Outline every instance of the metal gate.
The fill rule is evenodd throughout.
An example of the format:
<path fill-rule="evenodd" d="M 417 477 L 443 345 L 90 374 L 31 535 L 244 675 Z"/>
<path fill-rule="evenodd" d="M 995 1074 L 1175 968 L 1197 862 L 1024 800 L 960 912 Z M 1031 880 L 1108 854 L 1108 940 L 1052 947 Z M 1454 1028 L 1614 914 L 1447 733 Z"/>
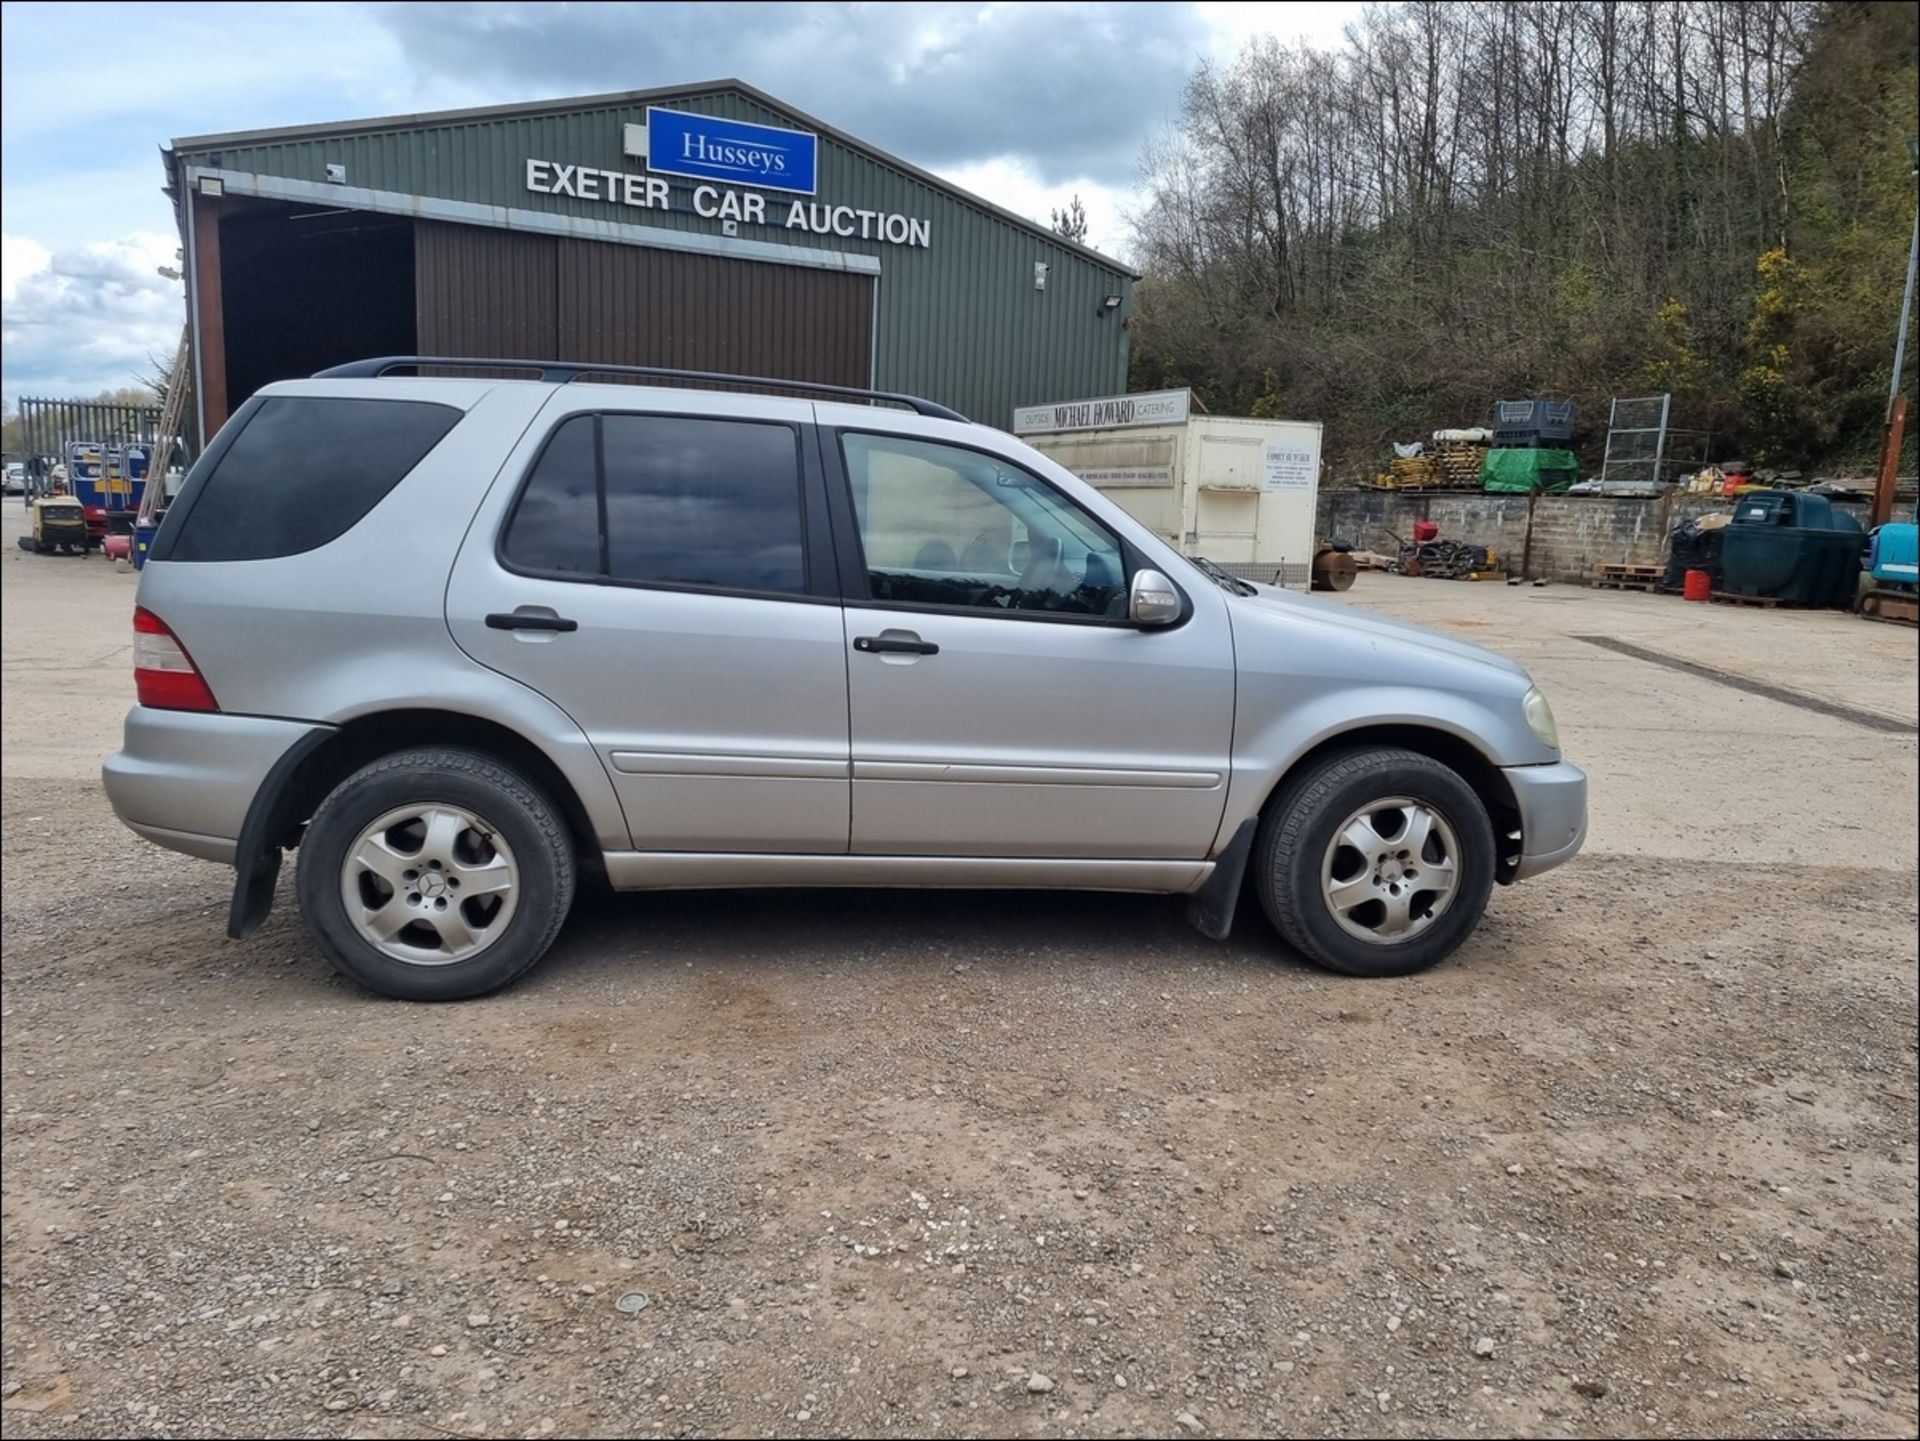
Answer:
<path fill-rule="evenodd" d="M 1671 428 L 1671 394 L 1654 397 L 1613 398 L 1600 477 L 1601 492 L 1656 492 L 1683 473 L 1698 469 L 1706 463 L 1711 439 L 1709 432 Z"/>
<path fill-rule="evenodd" d="M 29 498 L 48 493 L 56 466 L 68 465 L 70 483 L 77 483 L 67 456 L 77 446 L 99 451 L 98 463 L 107 469 L 96 479 L 143 478 L 149 474 L 162 474 L 174 460 L 178 439 L 161 454 L 159 445 L 162 411 L 160 406 L 24 397 L 18 402 Z M 140 451 L 137 467 L 128 460 L 128 451 Z M 118 476 L 111 468 L 117 462 Z"/>

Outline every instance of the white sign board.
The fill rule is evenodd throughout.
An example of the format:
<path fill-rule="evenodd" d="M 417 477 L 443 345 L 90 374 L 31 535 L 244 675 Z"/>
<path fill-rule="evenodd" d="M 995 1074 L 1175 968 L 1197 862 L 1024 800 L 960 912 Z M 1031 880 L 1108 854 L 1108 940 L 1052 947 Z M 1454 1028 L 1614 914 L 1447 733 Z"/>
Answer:
<path fill-rule="evenodd" d="M 1153 466 L 1089 467 L 1076 472 L 1079 478 L 1094 486 L 1103 488 L 1158 487 L 1171 486 L 1173 477 L 1172 465 Z"/>
<path fill-rule="evenodd" d="M 1190 391 L 1182 389 L 1021 407 L 1014 412 L 1013 433 L 1022 435 L 1066 431 L 1184 424 L 1189 418 Z"/>
<path fill-rule="evenodd" d="M 1317 447 L 1302 441 L 1268 440 L 1264 446 L 1262 486 L 1266 491 L 1307 491 L 1313 488 L 1318 468 Z"/>

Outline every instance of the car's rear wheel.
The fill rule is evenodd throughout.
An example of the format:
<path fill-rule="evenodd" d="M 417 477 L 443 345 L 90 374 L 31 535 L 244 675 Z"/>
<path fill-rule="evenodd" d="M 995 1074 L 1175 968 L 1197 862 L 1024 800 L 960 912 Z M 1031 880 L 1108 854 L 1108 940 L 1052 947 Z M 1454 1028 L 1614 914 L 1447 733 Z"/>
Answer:
<path fill-rule="evenodd" d="M 1263 819 L 1253 871 L 1264 909 L 1285 940 L 1315 962 L 1345 974 L 1368 977 L 1401 976 L 1429 967 L 1455 950 L 1476 927 L 1490 895 L 1497 855 L 1490 819 L 1476 792 L 1458 773 L 1430 757 L 1395 747 L 1344 752 L 1288 782 Z"/>
<path fill-rule="evenodd" d="M 454 1000 L 485 994 L 513 980 L 537 962 L 555 939 L 570 905 L 575 883 L 574 855 L 565 825 L 550 800 L 519 772 L 483 754 L 453 748 L 419 748 L 381 758 L 348 777 L 320 804 L 299 849 L 297 888 L 301 910 L 312 937 L 340 970 L 375 992 L 406 1000 Z"/>

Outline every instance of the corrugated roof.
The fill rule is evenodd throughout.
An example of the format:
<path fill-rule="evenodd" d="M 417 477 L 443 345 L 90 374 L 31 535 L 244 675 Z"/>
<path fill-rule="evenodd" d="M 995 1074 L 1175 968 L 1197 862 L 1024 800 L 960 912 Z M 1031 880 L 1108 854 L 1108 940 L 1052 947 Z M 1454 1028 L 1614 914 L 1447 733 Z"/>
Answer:
<path fill-rule="evenodd" d="M 991 217 L 1076 249 L 1093 262 L 1136 280 L 1141 276 L 1127 264 L 1069 240 L 1048 228 L 1004 208 L 812 116 L 737 78 L 725 78 L 702 83 L 492 106 L 179 137 L 170 142 L 174 153 L 315 139 L 377 131 L 420 129 L 495 119 L 649 104 L 728 92 L 740 94 L 880 163 L 939 189 Z"/>

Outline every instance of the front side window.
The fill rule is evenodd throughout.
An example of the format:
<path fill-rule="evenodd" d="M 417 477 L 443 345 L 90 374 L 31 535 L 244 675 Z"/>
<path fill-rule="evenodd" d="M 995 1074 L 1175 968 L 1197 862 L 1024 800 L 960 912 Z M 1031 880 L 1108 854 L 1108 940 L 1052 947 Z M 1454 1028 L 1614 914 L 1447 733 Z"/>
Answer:
<path fill-rule="evenodd" d="M 1120 541 L 1081 507 L 1033 475 L 1003 459 L 963 448 L 884 435 L 845 433 L 842 445 L 866 562 L 872 600 L 1002 611 L 1121 618 L 1126 610 L 1126 569 Z"/>
<path fill-rule="evenodd" d="M 530 475 L 508 524 L 501 555 L 515 569 L 564 577 L 603 578 L 629 583 L 799 594 L 806 592 L 797 432 L 787 424 L 645 415 L 610 414 L 574 416 L 557 428 Z"/>

